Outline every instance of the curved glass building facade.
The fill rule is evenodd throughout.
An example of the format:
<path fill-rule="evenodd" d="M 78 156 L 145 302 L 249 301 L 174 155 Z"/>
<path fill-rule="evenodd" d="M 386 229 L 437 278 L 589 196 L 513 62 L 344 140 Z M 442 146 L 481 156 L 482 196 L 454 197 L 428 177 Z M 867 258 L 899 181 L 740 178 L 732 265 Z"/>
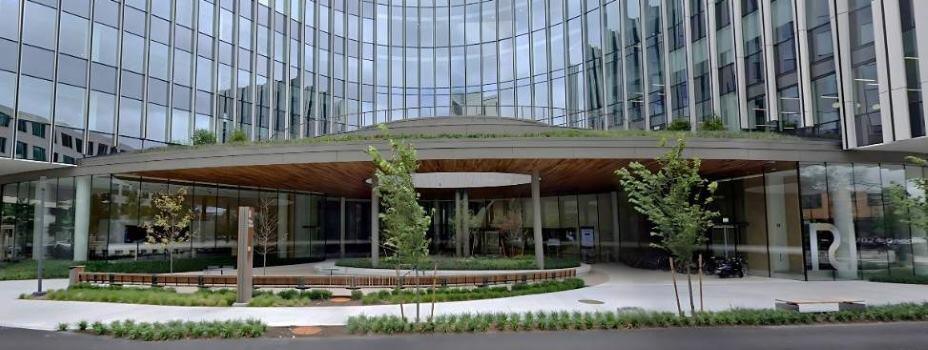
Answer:
<path fill-rule="evenodd" d="M 558 126 L 605 129 L 660 129 L 680 118 L 696 129 L 706 120 L 717 117 L 728 129 L 773 130 L 842 138 L 847 149 L 925 135 L 922 71 L 912 0 L 891 1 L 891 6 L 876 6 L 865 0 L 800 1 L 796 0 L 379 0 L 319 1 L 275 0 L 124 0 L 0 0 L 0 156 L 71 164 L 81 157 L 188 142 L 195 129 L 215 131 L 223 142 L 234 129 L 243 129 L 253 140 L 302 138 L 342 132 L 398 119 L 475 115 L 528 119 Z"/>

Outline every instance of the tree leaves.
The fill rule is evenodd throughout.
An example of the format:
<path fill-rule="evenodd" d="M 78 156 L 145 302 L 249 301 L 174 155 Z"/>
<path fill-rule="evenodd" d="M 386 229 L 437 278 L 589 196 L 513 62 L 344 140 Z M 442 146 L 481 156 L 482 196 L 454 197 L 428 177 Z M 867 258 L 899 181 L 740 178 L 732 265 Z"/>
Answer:
<path fill-rule="evenodd" d="M 666 250 L 680 261 L 689 261 L 692 257 L 693 253 L 705 243 L 704 233 L 713 225 L 712 220 L 720 214 L 716 211 L 708 209 L 713 200 L 712 195 L 717 188 L 717 183 L 704 179 L 699 175 L 700 159 L 684 159 L 685 140 L 681 138 L 669 151 L 656 160 L 658 168 L 655 172 L 638 162 L 634 162 L 616 172 L 633 208 L 646 217 L 653 223 L 655 231 L 650 234 L 660 239 L 653 246 Z M 660 146 L 665 146 L 666 142 L 662 141 Z"/>
<path fill-rule="evenodd" d="M 151 244 L 158 244 L 166 247 L 171 244 L 185 242 L 190 239 L 189 233 L 186 229 L 190 224 L 193 218 L 193 213 L 186 205 L 185 198 L 187 193 L 185 188 L 180 188 L 173 193 L 169 192 L 160 192 L 153 194 L 151 202 L 152 208 L 156 211 L 151 221 L 144 225 L 147 231 L 146 241 Z"/>
<path fill-rule="evenodd" d="M 379 216 L 384 239 L 383 246 L 393 253 L 393 257 L 404 263 L 415 263 L 420 259 L 428 255 L 428 249 L 430 240 L 426 238 L 426 232 L 431 223 L 431 218 L 418 202 L 420 196 L 415 190 L 412 175 L 418 167 L 416 152 L 412 145 L 405 142 L 401 143 L 389 137 L 390 146 L 394 157 L 389 160 L 383 157 L 375 147 L 369 145 L 368 152 L 376 168 L 374 176 L 376 181 L 374 190 L 378 193 L 384 210 Z"/>

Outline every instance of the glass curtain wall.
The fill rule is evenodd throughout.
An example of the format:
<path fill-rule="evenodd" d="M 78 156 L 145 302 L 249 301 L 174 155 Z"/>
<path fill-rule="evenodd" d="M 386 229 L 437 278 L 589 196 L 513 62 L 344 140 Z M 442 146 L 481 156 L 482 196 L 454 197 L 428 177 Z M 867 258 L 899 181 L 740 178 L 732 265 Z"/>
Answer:
<path fill-rule="evenodd" d="M 770 119 L 779 119 L 790 128 L 802 130 L 796 45 L 802 34 L 808 36 L 813 92 L 813 134 L 837 136 L 838 116 L 831 24 L 827 1 L 806 2 L 807 32 L 795 33 L 794 0 L 772 0 L 769 22 L 756 0 L 576 1 L 550 0 L 382 1 L 263 0 L 61 1 L 1 0 L 0 50 L 7 54 L 0 62 L 0 156 L 73 164 L 82 157 L 186 143 L 198 128 L 213 131 L 223 143 L 237 128 L 254 140 L 298 138 L 350 131 L 378 123 L 409 118 L 475 115 L 528 119 L 553 125 L 585 128 L 638 129 L 663 127 L 672 117 L 700 121 L 718 115 L 731 130 L 766 128 Z M 863 145 L 881 141 L 871 12 L 869 0 L 854 0 L 850 14 L 854 99 L 861 106 L 854 114 Z M 912 21 L 903 15 L 907 61 L 917 60 Z M 911 111 L 920 103 L 918 82 L 909 84 Z M 762 32 L 772 26 L 773 46 L 764 49 Z M 780 116 L 767 116 L 768 101 L 777 101 Z M 765 64 L 775 64 L 776 77 L 765 77 Z M 739 114 L 744 102 L 750 115 L 743 126 Z M 773 50 L 774 62 L 765 62 L 765 50 Z M 906 72 L 917 78 L 913 62 Z M 741 58 L 745 72 L 735 72 Z M 710 72 L 714 58 L 718 72 Z"/>
<path fill-rule="evenodd" d="M 924 233 L 910 227 L 896 211 L 888 197 L 888 189 L 894 186 L 905 186 L 911 195 L 922 196 L 911 184 L 912 180 L 925 176 L 923 168 L 908 165 L 827 163 L 829 164 L 800 164 L 803 228 L 806 272 L 809 279 L 854 279 L 883 274 L 924 274 L 923 266 L 926 256 Z"/>

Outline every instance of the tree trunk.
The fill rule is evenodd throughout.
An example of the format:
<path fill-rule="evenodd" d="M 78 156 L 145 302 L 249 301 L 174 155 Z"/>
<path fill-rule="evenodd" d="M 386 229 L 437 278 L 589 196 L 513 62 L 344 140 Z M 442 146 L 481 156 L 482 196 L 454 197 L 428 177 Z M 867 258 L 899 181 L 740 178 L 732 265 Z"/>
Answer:
<path fill-rule="evenodd" d="M 170 273 L 173 273 L 173 251 L 168 246 L 167 251 L 168 249 L 169 261 L 169 269 Z"/>
<path fill-rule="evenodd" d="M 684 317 L 681 305 L 680 300 L 677 284 L 675 276 L 675 267 L 674 260 L 671 256 L 669 259 L 670 263 L 670 267 L 673 285 L 678 313 L 679 317 Z"/>
<path fill-rule="evenodd" d="M 267 273 L 266 274 L 267 261 L 267 251 L 266 244 L 264 248 L 263 247 L 263 252 L 262 256 L 263 260 L 262 265 L 263 273 L 266 277 Z"/>
<path fill-rule="evenodd" d="M 397 279 L 397 283 L 396 292 L 400 292 L 401 290 L 402 283 L 401 282 L 401 277 L 399 268 L 399 264 L 397 264 L 395 268 Z M 404 305 L 401 298 L 398 299 L 400 300 L 399 305 L 401 313 L 401 319 L 405 321 L 406 320 L 404 310 Z"/>
<path fill-rule="evenodd" d="M 414 268 L 415 279 L 416 283 L 415 288 L 416 312 L 416 317 L 414 322 L 419 323 L 420 319 L 420 300 L 419 275 L 418 264 Z"/>
<path fill-rule="evenodd" d="M 430 314 L 430 321 L 435 318 L 434 317 L 434 313 L 436 298 L 436 293 L 435 295 L 436 290 L 437 278 L 437 263 L 433 265 L 432 291 L 431 309 Z"/>
<path fill-rule="evenodd" d="M 700 312 L 704 312 L 704 308 L 703 287 L 703 258 L 701 254 L 699 256 L 699 264 L 698 268 L 699 268 L 698 274 L 700 302 Z"/>
<path fill-rule="evenodd" d="M 693 316 L 695 315 L 695 307 L 693 294 L 693 290 L 691 276 L 691 268 L 689 263 L 687 263 L 686 266 L 687 278 L 687 282 L 689 293 L 689 300 L 691 311 L 690 315 Z"/>

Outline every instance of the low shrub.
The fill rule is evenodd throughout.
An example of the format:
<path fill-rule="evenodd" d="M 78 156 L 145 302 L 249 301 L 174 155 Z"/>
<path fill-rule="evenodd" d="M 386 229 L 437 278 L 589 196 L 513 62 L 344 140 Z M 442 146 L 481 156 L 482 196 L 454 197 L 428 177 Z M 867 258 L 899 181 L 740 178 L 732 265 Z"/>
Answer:
<path fill-rule="evenodd" d="M 197 129 L 193 134 L 191 138 L 191 143 L 194 145 L 200 145 L 215 144 L 217 141 L 216 135 L 212 132 L 208 130 L 204 129 Z"/>
<path fill-rule="evenodd" d="M 500 257 L 433 257 L 426 259 L 418 265 L 419 269 L 425 271 L 431 271 L 436 265 L 439 270 L 529 270 L 536 269 L 534 256 Z M 580 266 L 580 260 L 568 258 L 545 258 L 545 269 L 560 269 Z M 373 268 L 370 258 L 347 258 L 336 261 L 336 266 L 360 268 Z M 383 259 L 377 267 L 379 269 L 396 269 L 396 262 L 390 259 Z"/>
<path fill-rule="evenodd" d="M 63 331 L 67 331 L 69 328 L 69 327 L 68 323 L 58 323 L 57 328 L 57 330 L 63 332 Z"/>
<path fill-rule="evenodd" d="M 248 305 L 252 307 L 278 307 L 301 306 L 308 306 L 314 301 L 329 300 L 333 294 L 329 291 L 325 290 L 311 290 L 301 291 L 293 289 L 288 289 L 276 293 L 265 291 L 256 292 Z"/>
<path fill-rule="evenodd" d="M 230 306 L 235 302 L 236 296 L 235 291 L 227 289 L 212 290 L 204 288 L 192 293 L 179 293 L 172 288 L 142 288 L 115 286 L 100 286 L 88 284 L 80 284 L 66 289 L 48 291 L 45 298 L 51 300 L 106 302 L 118 303 L 183 306 Z M 325 290 L 313 290 L 301 291 L 290 289 L 276 293 L 265 291 L 259 291 L 254 294 L 249 306 L 265 307 L 274 306 L 305 306 L 310 305 L 312 301 L 327 300 L 331 298 L 332 292 Z M 85 330 L 88 326 L 87 321 L 80 321 L 79 326 L 80 330 Z M 21 295 L 20 299 L 31 299 L 32 295 Z"/>
<path fill-rule="evenodd" d="M 252 319 L 243 321 L 239 320 L 225 321 L 202 321 L 198 322 L 186 321 L 172 321 L 161 323 L 157 322 L 153 323 L 137 323 L 131 320 L 121 321 L 115 321 L 109 324 L 97 322 L 92 326 L 93 333 L 99 335 L 110 335 L 117 338 L 126 338 L 134 340 L 153 341 L 204 338 L 252 338 L 261 336 L 267 331 L 267 326 L 261 321 Z"/>
<path fill-rule="evenodd" d="M 351 300 L 362 300 L 364 293 L 360 290 L 353 290 L 350 296 Z"/>
<path fill-rule="evenodd" d="M 682 119 L 686 117 L 684 117 L 672 120 L 669 124 L 667 124 L 666 130 L 671 131 L 690 131 L 691 125 L 688 119 Z"/>
<path fill-rule="evenodd" d="M 714 116 L 702 122 L 700 130 L 705 131 L 724 131 L 725 127 L 724 123 L 721 117 L 717 116 Z"/>
<path fill-rule="evenodd" d="M 437 288 L 433 294 L 428 288 L 420 288 L 418 296 L 414 290 L 395 290 L 391 291 L 385 290 L 366 294 L 361 297 L 362 303 L 366 305 L 375 304 L 386 304 L 409 303 L 415 302 L 418 298 L 419 302 L 429 302 L 433 300 L 440 302 L 486 299 L 555 292 L 576 289 L 584 287 L 584 281 L 578 278 L 570 278 L 565 280 L 547 281 L 530 284 L 517 284 L 510 287 L 505 286 L 474 288 Z"/>
<path fill-rule="evenodd" d="M 243 129 L 237 129 L 233 130 L 229 137 L 228 143 L 244 143 L 248 141 L 248 136 Z"/>
<path fill-rule="evenodd" d="M 543 312 L 480 314 L 442 315 L 418 324 L 392 316 L 353 316 L 348 319 L 347 330 L 353 334 L 432 333 L 462 332 L 505 331 L 620 329 L 686 327 L 735 326 L 763 326 L 863 322 L 921 321 L 928 320 L 928 303 L 920 304 L 899 304 L 880 306 L 872 306 L 865 310 L 824 313 L 802 313 L 791 311 L 768 309 L 735 309 L 724 311 L 698 313 L 691 317 L 682 317 L 670 312 L 639 311 L 603 312 Z"/>

